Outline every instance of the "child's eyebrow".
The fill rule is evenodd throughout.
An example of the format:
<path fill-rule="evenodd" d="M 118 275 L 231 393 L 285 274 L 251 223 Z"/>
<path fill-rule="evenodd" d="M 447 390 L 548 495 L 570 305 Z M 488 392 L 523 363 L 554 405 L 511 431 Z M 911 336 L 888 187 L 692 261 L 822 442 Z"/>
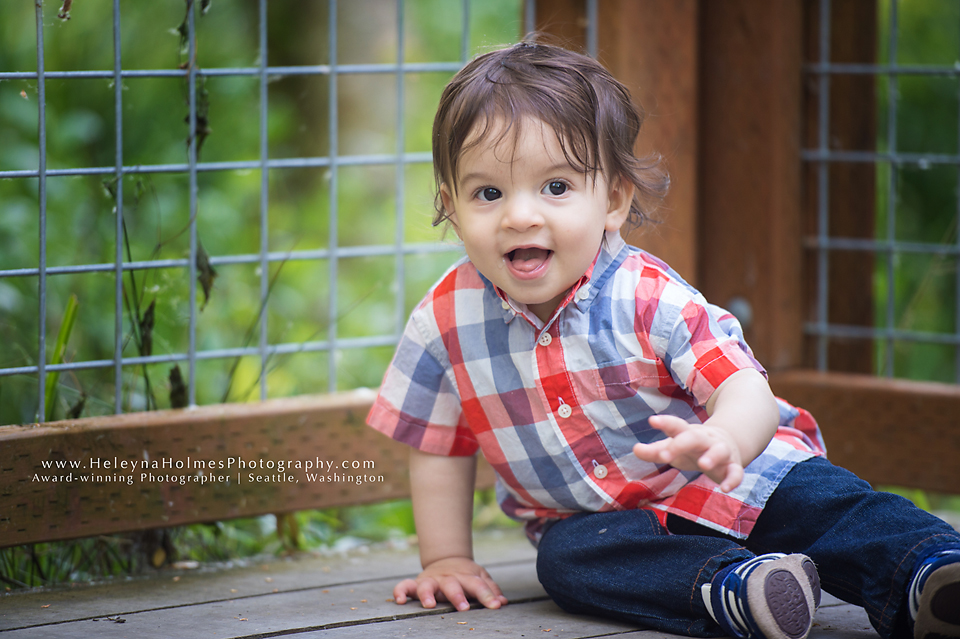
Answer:
<path fill-rule="evenodd" d="M 489 174 L 478 172 L 471 172 L 460 177 L 458 181 L 459 184 L 462 185 L 469 183 L 471 181 L 475 181 L 486 182 L 491 181 L 492 178 L 487 175 Z"/>
<path fill-rule="evenodd" d="M 584 172 L 566 162 L 558 162 L 542 170 L 543 175 L 561 174 L 568 172 L 574 172 L 578 174 L 583 174 Z M 486 182 L 495 181 L 495 178 L 484 172 L 474 171 L 461 176 L 458 181 L 458 185 L 463 185 L 473 181 Z"/>
<path fill-rule="evenodd" d="M 568 162 L 559 162 L 548 167 L 544 171 L 545 174 L 551 174 L 562 173 L 571 171 L 580 174 L 584 171 L 579 170 Z"/>

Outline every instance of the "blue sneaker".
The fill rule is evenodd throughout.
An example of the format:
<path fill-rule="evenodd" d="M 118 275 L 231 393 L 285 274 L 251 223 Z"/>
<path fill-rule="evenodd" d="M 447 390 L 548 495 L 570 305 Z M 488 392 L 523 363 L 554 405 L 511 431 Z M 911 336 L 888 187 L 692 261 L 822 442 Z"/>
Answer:
<path fill-rule="evenodd" d="M 911 617 L 914 621 L 914 639 L 935 639 L 960 637 L 960 548 L 934 548 L 919 558 L 908 592 L 908 600 Z"/>
<path fill-rule="evenodd" d="M 721 571 L 703 591 L 704 600 L 711 615 L 729 635 L 743 639 L 805 639 L 809 634 L 821 596 L 819 577 L 814 562 L 804 555 L 773 553 L 759 556 Z"/>

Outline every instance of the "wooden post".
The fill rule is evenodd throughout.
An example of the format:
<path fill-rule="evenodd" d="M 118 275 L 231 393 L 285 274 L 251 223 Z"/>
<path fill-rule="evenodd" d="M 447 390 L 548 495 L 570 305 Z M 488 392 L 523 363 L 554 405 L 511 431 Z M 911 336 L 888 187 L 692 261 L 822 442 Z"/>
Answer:
<path fill-rule="evenodd" d="M 647 225 L 629 234 L 626 240 L 661 257 L 692 283 L 697 281 L 698 137 L 698 3 L 694 0 L 605 0 L 599 4 L 598 59 L 631 90 L 634 99 L 647 113 L 636 149 L 638 155 L 660 154 L 671 177 L 671 189 L 657 216 L 661 223 Z M 537 5 L 537 29 L 549 34 L 561 44 L 577 50 L 584 50 L 586 24 L 584 0 L 540 0 Z"/>
<path fill-rule="evenodd" d="M 746 328 L 746 337 L 760 360 L 772 371 L 797 366 L 801 358 L 802 327 L 800 205 L 800 123 L 801 113 L 802 15 L 800 0 L 728 0 L 701 4 L 700 237 L 700 288 L 710 301 L 725 307 L 738 298 L 749 303 L 753 319 Z"/>

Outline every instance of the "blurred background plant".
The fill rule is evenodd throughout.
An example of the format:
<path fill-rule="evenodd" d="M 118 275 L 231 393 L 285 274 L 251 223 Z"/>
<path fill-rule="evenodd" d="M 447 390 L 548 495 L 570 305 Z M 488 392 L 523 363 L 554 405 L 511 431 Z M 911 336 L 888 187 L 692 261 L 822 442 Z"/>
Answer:
<path fill-rule="evenodd" d="M 0 577 L 9 589 L 134 573 L 175 561 L 221 561 L 258 554 L 347 547 L 357 540 L 407 542 L 414 532 L 409 501 L 309 512 L 0 550 Z M 189 255 L 189 198 L 185 173 L 127 174 L 120 204 L 115 181 L 100 175 L 48 177 L 46 190 L 48 267 L 113 263 L 116 207 L 123 206 L 125 261 L 183 259 Z M 397 303 L 407 313 L 439 275 L 460 255 L 454 250 L 405 258 L 405 299 L 396 300 L 394 256 L 338 260 L 337 334 L 341 337 L 392 335 Z M 107 79 L 46 78 L 47 166 L 52 169 L 114 166 L 114 83 Z M 114 273 L 80 273 L 48 277 L 47 363 L 113 359 Z M 184 163 L 187 158 L 187 86 L 183 78 L 125 78 L 123 88 L 123 153 L 125 166 Z M 187 268 L 129 271 L 124 277 L 124 357 L 188 351 L 189 285 Z M 260 79 L 248 76 L 217 76 L 198 79 L 198 147 L 202 162 L 255 160 L 259 157 Z M 244 170 L 199 173 L 198 235 L 204 256 L 256 254 L 260 251 L 260 172 Z M 330 149 L 328 77 L 295 75 L 272 76 L 268 89 L 268 142 L 270 158 L 325 157 Z M 329 247 L 330 175 L 327 167 L 272 170 L 269 177 L 269 250 L 280 253 Z M 199 269 L 197 350 L 249 346 L 261 318 L 259 263 Z M 270 343 L 299 343 L 325 338 L 329 313 L 329 269 L 324 259 L 272 263 L 266 316 Z M 338 148 L 340 156 L 396 153 L 396 74 L 341 75 L 338 80 Z M 113 68 L 112 0 L 84 0 L 62 17 L 59 3 L 43 3 L 46 71 L 108 70 Z M 338 177 L 339 247 L 395 243 L 395 166 L 340 166 Z M 381 347 L 337 352 L 337 379 L 331 384 L 326 352 L 275 356 L 269 363 L 267 394 L 270 398 L 378 385 L 394 349 Z M 121 41 L 123 69 L 175 69 L 188 63 L 184 41 L 185 1 L 122 3 Z M 257 3 L 211 3 L 196 18 L 198 67 L 255 67 L 260 61 Z M 329 62 L 327 1 L 268 2 L 268 59 L 271 66 L 321 65 Z M 354 0 L 338 3 L 338 64 L 395 63 L 397 59 L 396 3 L 392 0 Z M 404 3 L 404 60 L 409 63 L 461 60 L 461 1 L 414 0 Z M 36 170 L 38 163 L 38 85 L 32 79 L 0 81 L 0 170 Z M 38 179 L 0 179 L 0 270 L 38 267 Z M 37 276 L 0 277 L 0 368 L 37 365 Z M 50 375 L 44 416 L 47 420 L 113 414 L 113 370 L 101 368 Z M 197 403 L 259 401 L 261 364 L 255 356 L 197 362 Z M 185 406 L 184 371 L 161 364 L 124 368 L 122 396 L 124 412 Z M 405 151 L 429 153 L 433 111 L 450 72 L 405 74 Z M 36 70 L 34 2 L 1 2 L 0 7 L 0 72 Z M 472 0 L 467 55 L 519 39 L 522 21 L 521 0 Z M 441 236 L 432 226 L 432 167 L 425 162 L 405 167 L 404 242 L 437 242 Z M 0 425 L 32 423 L 38 416 L 36 375 L 0 376 Z M 505 525 L 490 493 L 477 499 L 479 525 Z"/>
<path fill-rule="evenodd" d="M 114 259 L 116 184 L 102 175 L 49 177 L 46 182 L 48 267 L 111 264 Z M 112 79 L 47 78 L 46 83 L 47 165 L 50 169 L 110 167 L 115 163 Z M 125 260 L 183 260 L 189 252 L 189 203 L 186 173 L 128 174 L 124 180 Z M 187 87 L 183 78 L 127 78 L 123 88 L 123 153 L 126 166 L 175 164 L 187 161 Z M 129 271 L 124 277 L 124 355 L 184 353 L 188 349 L 189 287 L 187 268 Z M 260 251 L 260 172 L 255 170 L 200 172 L 198 238 L 206 256 L 255 255 Z M 256 161 L 259 157 L 259 78 L 229 75 L 198 79 L 200 161 Z M 271 169 L 269 189 L 269 252 L 324 250 L 330 245 L 328 168 Z M 268 136 L 270 158 L 322 157 L 329 153 L 328 77 L 292 74 L 271 77 L 268 93 Z M 48 276 L 48 345 L 52 348 L 72 294 L 80 306 L 63 352 L 64 361 L 113 359 L 114 274 L 107 272 Z M 328 327 L 329 273 L 325 259 L 272 262 L 270 299 L 265 312 L 271 345 L 324 339 Z M 220 265 L 200 281 L 197 350 L 245 347 L 258 332 L 260 272 L 258 264 Z M 396 74 L 366 73 L 338 77 L 339 151 L 340 156 L 396 153 Z M 395 244 L 395 165 L 341 166 L 338 173 L 339 247 Z M 395 262 L 392 255 L 338 260 L 338 337 L 394 335 Z M 112 70 L 112 1 L 89 0 L 72 6 L 69 20 L 59 19 L 57 3 L 45 3 L 45 66 L 48 71 Z M 175 69 L 187 63 L 178 28 L 184 20 L 184 1 L 123 4 L 121 20 L 124 69 Z M 256 3 L 215 3 L 196 21 L 199 68 L 254 67 L 260 62 Z M 395 63 L 397 55 L 396 4 L 391 0 L 356 0 L 338 5 L 338 64 Z M 326 1 L 268 4 L 270 66 L 322 65 L 328 62 Z M 38 267 L 37 178 L 0 179 L 0 270 Z M 0 170 L 35 170 L 38 164 L 37 81 L 32 79 L 0 81 Z M 417 0 L 405 3 L 405 62 L 460 60 L 461 1 Z M 37 276 L 0 277 L 0 368 L 37 365 Z M 260 397 L 260 363 L 256 357 L 199 360 L 197 367 L 197 404 L 256 400 Z M 449 72 L 406 73 L 405 92 L 405 146 L 408 153 L 429 152 L 432 114 Z M 113 370 L 97 368 L 61 374 L 51 416 L 61 419 L 84 397 L 82 417 L 113 413 Z M 330 387 L 326 352 L 279 355 L 269 363 L 268 398 L 324 391 Z M 0 5 L 0 71 L 36 70 L 33 3 L 5 2 Z M 518 39 L 521 28 L 520 0 L 472 1 L 469 54 Z M 429 163 L 407 165 L 405 177 L 405 242 L 438 242 L 440 234 L 432 227 L 432 170 Z M 170 407 L 169 364 L 124 368 L 124 411 Z M 376 387 L 393 352 L 389 347 L 338 351 L 336 388 Z M 37 419 L 36 375 L 0 376 L 0 424 L 31 423 Z M 404 308 L 408 312 L 438 275 L 459 256 L 457 250 L 407 257 Z"/>
<path fill-rule="evenodd" d="M 960 154 L 960 75 L 909 75 L 897 77 L 896 139 L 891 141 L 886 124 L 890 107 L 890 77 L 881 75 L 876 83 L 877 123 L 879 121 L 876 150 L 938 154 Z M 921 255 L 905 253 L 896 255 L 895 281 L 893 286 L 895 329 L 950 334 L 960 325 L 960 257 L 944 253 Z M 957 246 L 960 203 L 960 174 L 956 165 L 921 162 L 897 167 L 896 240 Z M 878 62 L 908 66 L 936 65 L 960 68 L 960 29 L 944 26 L 960 24 L 960 3 L 931 0 L 901 0 L 898 5 L 896 59 L 890 59 L 891 0 L 879 1 Z M 896 340 L 892 352 L 893 376 L 909 379 L 955 383 L 957 373 L 957 347 L 947 343 L 924 343 Z M 925 510 L 932 510 L 960 530 L 960 497 L 886 485 L 881 489 L 898 493 Z M 876 165 L 876 227 L 878 239 L 884 239 L 888 224 L 891 171 L 886 163 Z M 883 326 L 890 290 L 886 261 L 877 259 L 874 271 L 874 315 L 878 326 Z M 887 353 L 883 340 L 875 341 L 875 368 L 880 375 Z"/>
<path fill-rule="evenodd" d="M 892 173 L 888 162 L 876 164 L 876 234 L 881 241 L 887 239 L 889 210 L 895 209 L 895 239 L 902 242 L 927 243 L 954 247 L 958 245 L 958 169 L 955 163 L 920 162 L 899 164 Z M 935 75 L 912 74 L 896 76 L 895 140 L 890 139 L 887 124 L 890 107 L 890 76 L 879 74 L 876 83 L 877 123 L 876 151 L 952 155 L 959 154 L 960 90 L 957 73 Z M 875 261 L 873 295 L 875 324 L 885 326 L 886 307 L 892 290 L 895 320 L 891 329 L 950 335 L 960 326 L 959 257 L 950 253 L 922 254 L 903 252 L 895 254 L 895 277 L 891 288 L 885 259 Z M 899 0 L 895 60 L 890 57 L 891 1 L 879 1 L 878 63 L 916 67 L 932 66 L 956 69 L 960 62 L 960 29 L 945 26 L 960 24 L 960 3 L 931 0 Z M 893 375 L 902 378 L 956 383 L 958 372 L 957 346 L 951 343 L 895 341 L 892 354 Z M 882 371 L 887 354 L 885 340 L 875 340 L 875 370 Z M 897 200 L 889 206 L 891 173 L 895 176 Z"/>

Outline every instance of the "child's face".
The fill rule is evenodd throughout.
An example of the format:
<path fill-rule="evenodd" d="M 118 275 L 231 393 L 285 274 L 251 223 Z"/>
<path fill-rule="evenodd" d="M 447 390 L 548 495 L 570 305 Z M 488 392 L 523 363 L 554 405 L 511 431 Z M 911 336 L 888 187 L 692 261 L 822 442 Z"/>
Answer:
<path fill-rule="evenodd" d="M 626 219 L 633 196 L 633 184 L 623 187 L 621 179 L 610 185 L 599 172 L 596 180 L 578 171 L 567 162 L 553 129 L 538 120 L 527 119 L 522 122 L 522 132 L 514 148 L 512 131 L 497 143 L 499 129 L 493 126 L 485 141 L 466 150 L 460 158 L 460 177 L 456 192 L 445 183 L 441 188 L 442 201 L 470 259 L 482 274 L 518 302 L 523 303 L 544 322 L 548 321 L 568 290 L 589 268 L 597 254 L 605 231 L 618 231 Z"/>

